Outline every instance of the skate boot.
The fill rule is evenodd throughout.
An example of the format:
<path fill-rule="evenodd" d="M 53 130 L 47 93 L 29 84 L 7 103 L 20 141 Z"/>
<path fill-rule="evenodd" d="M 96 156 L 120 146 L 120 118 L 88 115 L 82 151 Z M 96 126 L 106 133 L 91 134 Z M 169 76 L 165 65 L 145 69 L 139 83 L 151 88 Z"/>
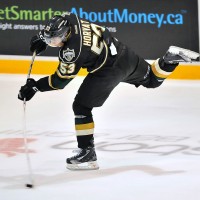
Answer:
<path fill-rule="evenodd" d="M 94 170 L 99 169 L 98 162 L 97 164 L 97 159 L 94 147 L 88 147 L 84 149 L 79 149 L 77 155 L 73 156 L 74 157 L 67 158 L 66 163 L 67 161 L 67 169 L 72 170 Z"/>
<path fill-rule="evenodd" d="M 168 64 L 178 64 L 180 62 L 189 62 L 196 61 L 197 59 L 200 55 L 200 54 L 190 50 L 181 48 L 179 47 L 174 46 L 170 46 L 167 52 L 164 56 L 163 58 L 165 63 Z"/>

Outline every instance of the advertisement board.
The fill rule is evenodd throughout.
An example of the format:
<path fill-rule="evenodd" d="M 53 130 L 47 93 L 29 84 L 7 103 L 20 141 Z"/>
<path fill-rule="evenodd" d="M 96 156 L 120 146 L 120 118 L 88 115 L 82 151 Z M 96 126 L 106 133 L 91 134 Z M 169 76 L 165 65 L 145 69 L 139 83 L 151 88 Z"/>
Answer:
<path fill-rule="evenodd" d="M 190 49 L 195 51 L 199 51 L 198 14 L 198 4 L 197 0 L 181 0 L 177 1 L 171 0 L 90 0 L 59 0 L 61 1 L 50 0 L 46 1 L 42 0 L 32 0 L 28 1 L 22 0 L 10 0 L 8 1 L 1 1 L 0 6 L 0 42 L 1 46 L 0 51 L 0 55 L 30 55 L 29 44 L 31 37 L 39 32 L 44 26 L 47 20 L 54 15 L 68 11 L 78 15 L 79 17 L 87 19 L 94 23 L 107 27 L 114 36 L 132 48 L 137 53 L 146 59 L 155 59 L 158 57 L 162 56 L 170 45 L 175 45 Z M 48 48 L 48 50 L 42 55 L 47 56 L 57 56 L 57 49 Z"/>

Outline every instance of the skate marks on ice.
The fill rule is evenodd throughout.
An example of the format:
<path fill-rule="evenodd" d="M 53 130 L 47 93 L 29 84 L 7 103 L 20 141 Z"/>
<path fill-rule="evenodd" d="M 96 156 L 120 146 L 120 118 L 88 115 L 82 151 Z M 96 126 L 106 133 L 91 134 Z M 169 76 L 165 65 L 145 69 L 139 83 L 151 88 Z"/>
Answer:
<path fill-rule="evenodd" d="M 106 169 L 102 169 L 94 171 L 67 171 L 59 174 L 53 175 L 34 174 L 34 178 L 36 187 L 52 185 L 57 184 L 68 183 L 76 181 L 78 182 L 81 181 L 93 179 L 97 179 L 110 176 L 119 174 L 120 173 L 124 173 L 132 171 L 139 171 L 145 173 L 149 175 L 156 176 L 171 175 L 178 174 L 186 172 L 182 170 L 172 170 L 170 171 L 149 165 L 133 165 L 131 166 L 123 166 Z M 0 176 L 0 182 L 2 182 L 7 185 L 2 188 L 6 189 L 19 189 L 23 187 L 24 187 L 25 182 L 27 179 L 27 175 L 23 175 L 8 177 L 4 176 Z"/>
<path fill-rule="evenodd" d="M 34 151 L 34 158 L 32 164 L 36 166 L 42 166 L 34 170 L 34 178 L 36 186 L 40 186 L 44 187 L 49 185 L 60 184 L 66 184 L 71 182 L 88 180 L 95 181 L 101 178 L 108 178 L 122 173 L 131 175 L 131 173 L 137 172 L 141 172 L 145 175 L 156 176 L 161 176 L 180 174 L 186 173 L 189 170 L 182 165 L 178 168 L 177 167 L 169 169 L 166 165 L 165 168 L 161 167 L 151 163 L 147 163 L 146 158 L 149 160 L 149 156 L 153 154 L 152 158 L 155 162 L 155 158 L 160 164 L 160 159 L 164 157 L 167 163 L 170 163 L 167 158 L 183 158 L 183 162 L 185 158 L 197 159 L 200 155 L 199 137 L 180 136 L 169 134 L 166 135 L 168 136 L 147 134 L 143 135 L 135 135 L 131 133 L 133 131 L 128 132 L 122 136 L 119 134 L 113 134 L 106 131 L 102 133 L 99 132 L 96 136 L 96 148 L 99 155 L 100 166 L 100 170 L 94 171 L 72 171 L 60 169 L 60 165 L 56 164 L 51 167 L 51 169 L 46 169 L 49 165 L 49 161 L 46 155 L 51 154 L 51 161 L 61 162 L 61 167 L 64 163 L 58 158 L 58 151 L 61 158 L 65 157 L 76 146 L 76 142 L 74 139 L 74 133 L 68 133 L 65 131 L 29 131 L 29 139 L 35 139 L 31 143 L 30 150 Z M 2 138 L 3 151 L 15 152 L 15 156 L 10 157 L 4 153 L 0 154 L 5 160 L 5 155 L 8 160 L 13 159 L 20 159 L 24 151 L 15 151 L 22 148 L 22 141 L 18 137 L 22 134 L 13 130 L 8 133 L 1 134 Z M 0 188 L 11 189 L 22 189 L 27 181 L 28 176 L 26 172 L 21 171 L 17 173 L 12 172 L 12 177 L 10 174 L 6 175 L 5 173 L 0 175 Z M 112 161 L 116 154 L 116 164 L 117 162 L 117 155 L 123 156 L 125 164 L 119 164 L 108 166 L 104 164 L 105 154 L 107 159 L 111 159 Z M 133 164 L 125 159 L 130 159 L 133 155 L 135 160 Z M 9 173 L 9 167 L 5 169 Z M 49 176 L 48 171 L 52 171 Z M 43 166 L 47 166 L 44 169 Z"/>
<path fill-rule="evenodd" d="M 120 130 L 106 130 L 102 132 L 97 131 L 95 138 L 95 145 L 97 152 L 116 153 L 143 154 L 155 155 L 159 156 L 166 157 L 179 154 L 183 156 L 192 157 L 194 156 L 199 157 L 200 155 L 200 138 L 197 134 L 197 136 L 186 134 L 183 137 L 179 134 L 168 133 L 168 132 L 164 135 L 148 133 L 144 134 L 135 134 L 130 131 L 123 131 L 123 136 L 119 134 Z M 35 153 L 36 149 L 34 148 L 37 146 L 44 146 L 44 141 L 46 141 L 47 150 L 56 150 L 63 151 L 67 152 L 72 150 L 77 146 L 76 142 L 75 137 L 73 132 L 65 131 L 59 131 L 27 130 L 28 136 L 29 136 L 28 141 L 31 145 L 30 153 Z M 15 155 L 19 153 L 23 153 L 23 140 L 21 131 L 13 130 L 5 130 L 0 132 L 0 154 L 7 154 L 7 156 L 11 156 Z"/>
<path fill-rule="evenodd" d="M 138 154 L 151 155 L 149 154 L 165 157 L 173 156 L 178 155 L 190 157 L 196 156 L 196 157 L 200 156 L 200 138 L 198 137 L 180 136 L 167 134 L 164 136 L 149 134 L 141 135 L 143 134 L 124 134 L 124 136 L 120 136 L 117 134 L 101 133 L 97 133 L 95 139 L 95 146 L 97 153 L 100 152 L 113 153 L 111 154 L 117 153 L 115 154 L 122 153 L 129 153 L 128 155 Z M 62 142 L 51 145 L 52 149 L 68 151 L 73 149 L 72 147 L 76 146 L 76 140 L 69 138 L 66 142 L 66 136 Z"/>

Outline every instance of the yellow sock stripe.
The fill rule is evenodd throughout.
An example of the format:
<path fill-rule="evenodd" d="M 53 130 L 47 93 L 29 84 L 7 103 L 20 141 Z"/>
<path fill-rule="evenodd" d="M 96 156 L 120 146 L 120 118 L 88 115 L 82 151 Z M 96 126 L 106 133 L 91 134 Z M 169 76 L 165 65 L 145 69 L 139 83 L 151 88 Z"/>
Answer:
<path fill-rule="evenodd" d="M 151 66 L 151 68 L 153 72 L 157 77 L 162 78 L 166 78 L 173 72 L 167 72 L 161 69 L 158 62 L 159 60 L 158 58 Z"/>
<path fill-rule="evenodd" d="M 92 123 L 82 124 L 76 124 L 75 127 L 76 130 L 81 130 L 94 129 L 94 122 L 90 122 Z"/>
<path fill-rule="evenodd" d="M 75 125 L 76 133 L 77 136 L 81 136 L 94 134 L 94 122 L 90 122 L 92 123 L 83 124 L 79 124 Z"/>

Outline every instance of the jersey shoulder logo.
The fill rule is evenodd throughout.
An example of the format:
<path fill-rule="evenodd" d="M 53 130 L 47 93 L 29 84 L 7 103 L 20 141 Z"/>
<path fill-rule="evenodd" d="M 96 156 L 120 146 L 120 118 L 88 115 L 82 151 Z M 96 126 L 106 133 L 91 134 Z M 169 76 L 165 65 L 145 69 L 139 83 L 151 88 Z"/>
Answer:
<path fill-rule="evenodd" d="M 63 58 L 67 60 L 69 62 L 75 57 L 75 53 L 74 49 L 70 49 L 68 48 L 65 50 L 63 50 Z"/>

